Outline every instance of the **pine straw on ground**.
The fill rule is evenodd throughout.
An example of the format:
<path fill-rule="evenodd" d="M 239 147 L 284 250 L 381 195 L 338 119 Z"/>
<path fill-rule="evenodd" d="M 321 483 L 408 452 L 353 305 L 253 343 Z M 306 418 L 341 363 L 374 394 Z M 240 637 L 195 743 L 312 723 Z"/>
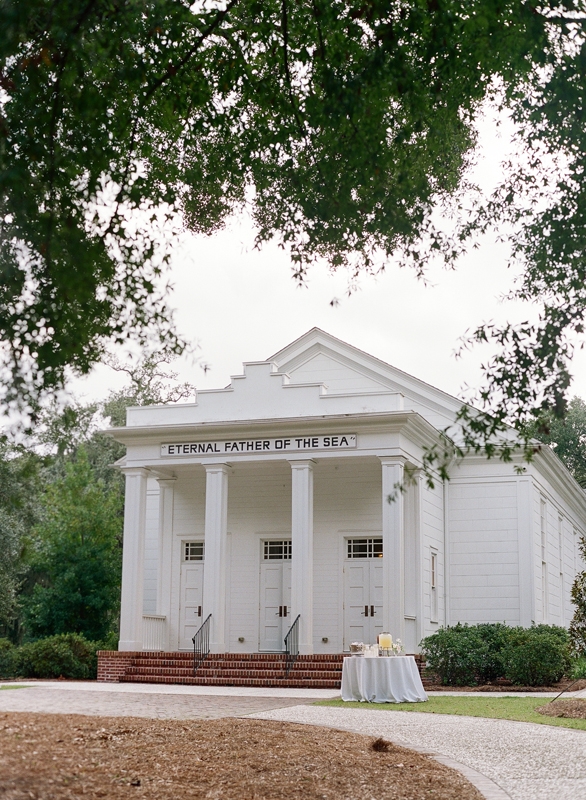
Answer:
<path fill-rule="evenodd" d="M 0 799 L 7 800 L 91 800 L 95 798 L 177 800 L 188 798 L 218 800 L 426 800 L 483 800 L 477 790 L 460 774 L 427 757 L 373 738 L 319 727 L 266 721 L 230 718 L 208 721 L 157 720 L 15 713 L 0 713 Z"/>
<path fill-rule="evenodd" d="M 586 719 L 586 699 L 574 698 L 569 698 L 552 701 L 543 706 L 536 708 L 537 712 L 543 715 L 554 717 L 572 719 Z"/>

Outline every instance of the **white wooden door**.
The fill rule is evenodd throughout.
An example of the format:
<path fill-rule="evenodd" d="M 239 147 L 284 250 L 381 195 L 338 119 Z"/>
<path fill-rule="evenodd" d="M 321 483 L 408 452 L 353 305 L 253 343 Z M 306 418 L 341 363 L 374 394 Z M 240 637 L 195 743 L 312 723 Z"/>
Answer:
<path fill-rule="evenodd" d="M 192 649 L 192 638 L 204 620 L 202 604 L 203 600 L 203 576 L 204 565 L 203 561 L 182 563 L 181 570 L 180 613 L 179 640 L 179 649 Z"/>
<path fill-rule="evenodd" d="M 284 649 L 284 637 L 292 623 L 290 603 L 291 597 L 291 565 L 290 560 L 261 560 L 260 576 L 259 633 L 259 651 L 282 652 Z"/>
<path fill-rule="evenodd" d="M 372 644 L 376 642 L 376 638 L 383 630 L 382 614 L 383 584 L 382 541 L 379 550 L 377 537 L 368 539 L 352 540 L 347 541 L 347 556 L 344 567 L 344 649 L 349 650 L 350 643 L 357 641 Z M 355 557 L 362 550 L 370 556 L 363 558 Z M 360 542 L 360 549 L 356 546 L 352 547 L 352 542 Z"/>
<path fill-rule="evenodd" d="M 371 643 L 368 610 L 370 596 L 369 588 L 370 576 L 370 565 L 368 561 L 357 562 L 346 562 L 345 569 L 345 586 L 344 609 L 345 624 L 344 649 L 348 650 L 351 642 Z"/>

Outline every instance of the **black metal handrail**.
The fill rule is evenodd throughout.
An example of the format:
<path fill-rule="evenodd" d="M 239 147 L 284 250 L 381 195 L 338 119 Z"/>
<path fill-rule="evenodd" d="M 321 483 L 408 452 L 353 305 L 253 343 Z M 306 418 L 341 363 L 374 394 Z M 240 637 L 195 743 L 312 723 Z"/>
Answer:
<path fill-rule="evenodd" d="M 194 647 L 194 656 L 193 671 L 194 675 L 203 662 L 209 654 L 210 650 L 210 621 L 212 616 L 211 612 L 193 637 L 192 640 Z"/>
<path fill-rule="evenodd" d="M 299 627 L 300 615 L 297 616 L 290 628 L 284 639 L 285 646 L 286 660 L 285 678 L 288 676 L 296 661 L 299 654 Z"/>

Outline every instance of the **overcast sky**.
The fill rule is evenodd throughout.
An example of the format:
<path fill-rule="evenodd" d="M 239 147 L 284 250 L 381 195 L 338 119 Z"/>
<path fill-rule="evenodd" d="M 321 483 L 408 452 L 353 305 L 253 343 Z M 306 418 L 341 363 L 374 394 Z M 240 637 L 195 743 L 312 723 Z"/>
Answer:
<path fill-rule="evenodd" d="M 438 267 L 429 272 L 427 285 L 417 280 L 414 274 L 391 265 L 378 277 L 363 276 L 359 290 L 348 298 L 346 274 L 331 275 L 323 264 L 311 269 L 304 289 L 296 285 L 287 253 L 270 243 L 257 252 L 253 247 L 254 232 L 247 217 L 232 220 L 225 230 L 209 238 L 186 235 L 173 253 L 170 277 L 175 289 L 170 299 L 181 334 L 199 345 L 200 360 L 209 366 L 208 372 L 184 358 L 176 365 L 182 377 L 202 389 L 227 385 L 231 375 L 240 374 L 242 361 L 264 360 L 312 327 L 316 326 L 450 393 L 462 397 L 464 386 L 479 386 L 480 363 L 489 353 L 478 350 L 456 359 L 453 353 L 466 330 L 486 321 L 523 320 L 531 311 L 501 298 L 513 285 L 513 277 L 506 265 L 506 250 L 492 239 L 484 239 L 478 248 L 462 259 L 455 272 Z M 507 151 L 510 130 L 505 122 L 499 134 L 493 118 L 487 118 L 480 127 L 482 152 L 473 177 L 486 188 L 498 177 L 498 166 Z M 120 386 L 123 381 L 108 368 L 98 367 L 89 378 L 72 382 L 74 393 L 93 399 L 106 396 L 108 389 Z M 574 362 L 575 381 L 572 392 L 586 398 L 586 357 L 581 354 Z"/>

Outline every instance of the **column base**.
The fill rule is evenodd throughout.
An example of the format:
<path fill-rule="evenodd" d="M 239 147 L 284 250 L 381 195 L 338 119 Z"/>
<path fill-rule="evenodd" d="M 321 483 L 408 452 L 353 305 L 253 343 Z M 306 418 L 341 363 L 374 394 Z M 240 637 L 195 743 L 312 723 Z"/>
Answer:
<path fill-rule="evenodd" d="M 224 654 L 228 651 L 225 644 L 222 642 L 210 643 L 210 654 Z"/>
<path fill-rule="evenodd" d="M 299 654 L 302 655 L 312 655 L 314 654 L 314 650 L 312 645 L 307 644 L 307 645 L 300 644 L 299 647 Z"/>
<path fill-rule="evenodd" d="M 118 644 L 118 651 L 143 651 L 143 642 L 141 641 L 120 640 Z"/>

